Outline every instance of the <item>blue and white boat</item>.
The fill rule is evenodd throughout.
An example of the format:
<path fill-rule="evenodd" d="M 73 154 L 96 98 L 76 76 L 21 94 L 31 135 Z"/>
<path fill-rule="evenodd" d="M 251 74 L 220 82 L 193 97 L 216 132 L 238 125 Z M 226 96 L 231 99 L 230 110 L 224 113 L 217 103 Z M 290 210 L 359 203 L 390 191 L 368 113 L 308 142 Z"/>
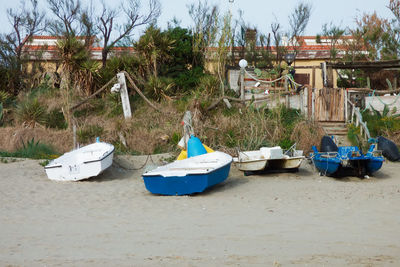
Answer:
<path fill-rule="evenodd" d="M 213 152 L 187 158 L 183 160 L 177 160 L 169 164 L 157 168 L 143 174 L 144 182 L 147 190 L 154 194 L 169 195 L 187 195 L 202 192 L 212 186 L 222 182 L 227 179 L 232 161 L 232 157 L 225 153 L 216 151 Z"/>
<path fill-rule="evenodd" d="M 366 154 L 363 154 L 357 146 L 341 146 L 337 148 L 337 151 L 327 152 L 319 152 L 315 146 L 312 147 L 313 151 L 311 154 L 311 159 L 317 169 L 321 175 L 333 176 L 337 176 L 341 170 L 349 170 L 359 177 L 365 177 L 365 175 L 370 175 L 379 170 L 382 166 L 384 159 L 381 151 L 375 149 L 375 144 L 372 144 Z"/>

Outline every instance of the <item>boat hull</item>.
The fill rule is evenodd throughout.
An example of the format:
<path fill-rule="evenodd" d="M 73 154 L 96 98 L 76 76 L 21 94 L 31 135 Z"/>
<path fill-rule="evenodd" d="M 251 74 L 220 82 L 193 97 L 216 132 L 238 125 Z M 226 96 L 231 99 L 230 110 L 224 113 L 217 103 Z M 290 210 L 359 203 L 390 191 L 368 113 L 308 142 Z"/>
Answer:
<path fill-rule="evenodd" d="M 314 158 L 313 161 L 315 166 L 320 173 L 324 175 L 332 175 L 336 173 L 341 165 L 341 163 L 339 159 L 335 158 Z"/>
<path fill-rule="evenodd" d="M 193 174 L 182 177 L 178 176 L 167 177 L 159 176 L 149 176 L 143 177 L 146 189 L 150 192 L 154 194 L 167 195 L 188 195 L 196 193 L 200 193 L 209 188 L 213 186 L 226 180 L 228 176 L 230 169 L 230 164 L 227 165 L 207 174 Z"/>
<path fill-rule="evenodd" d="M 78 154 L 80 153 L 79 149 L 65 154 L 59 158 L 49 163 L 45 168 L 46 174 L 50 180 L 59 181 L 77 181 L 90 178 L 96 176 L 100 174 L 105 170 L 112 165 L 114 148 L 111 144 L 106 144 L 109 146 L 101 149 L 105 150 L 100 152 L 100 156 L 96 157 L 90 157 L 90 155 L 86 155 L 82 157 L 76 156 L 74 154 Z M 92 151 L 84 151 L 89 153 Z M 69 158 L 66 160 L 63 158 Z"/>
<path fill-rule="evenodd" d="M 357 147 L 351 146 L 344 146 L 338 148 L 338 152 L 318 152 L 316 148 L 313 146 L 314 153 L 312 157 L 312 160 L 317 170 L 323 175 L 339 177 L 343 176 L 347 176 L 347 174 L 355 175 L 363 178 L 366 174 L 371 175 L 375 172 L 379 170 L 382 166 L 384 159 L 382 156 L 375 156 L 373 152 L 374 146 L 375 145 L 371 145 L 369 152 L 364 155 Z"/>
<path fill-rule="evenodd" d="M 242 171 L 247 172 L 258 172 L 272 170 L 283 171 L 287 170 L 289 171 L 298 169 L 304 159 L 304 156 L 288 156 L 283 154 L 280 147 L 269 148 L 262 148 L 260 150 L 250 151 L 241 151 L 236 159 L 234 157 L 234 163 L 237 168 Z M 276 149 L 272 151 L 272 155 L 263 152 L 263 150 L 272 149 Z"/>
<path fill-rule="evenodd" d="M 377 158 L 373 159 L 370 159 L 367 163 L 367 172 L 370 174 L 372 174 L 377 171 L 382 167 L 384 160 L 383 158 Z"/>
<path fill-rule="evenodd" d="M 218 151 L 209 153 L 177 161 L 157 168 L 157 169 L 144 173 L 143 176 L 144 183 L 147 190 L 154 194 L 169 195 L 186 195 L 203 192 L 205 190 L 227 179 L 232 161 L 232 157 L 230 155 Z"/>

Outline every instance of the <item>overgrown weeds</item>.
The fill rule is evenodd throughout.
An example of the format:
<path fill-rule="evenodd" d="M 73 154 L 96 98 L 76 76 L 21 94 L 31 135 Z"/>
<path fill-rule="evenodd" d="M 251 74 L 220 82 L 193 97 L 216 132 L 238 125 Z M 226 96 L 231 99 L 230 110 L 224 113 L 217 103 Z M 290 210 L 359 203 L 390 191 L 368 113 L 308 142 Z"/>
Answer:
<path fill-rule="evenodd" d="M 53 158 L 57 154 L 56 153 L 52 147 L 48 145 L 35 140 L 33 137 L 32 139 L 25 142 L 21 139 L 22 147 L 14 152 L 0 152 L 0 156 L 5 157 L 30 158 L 33 159 L 46 159 Z"/>

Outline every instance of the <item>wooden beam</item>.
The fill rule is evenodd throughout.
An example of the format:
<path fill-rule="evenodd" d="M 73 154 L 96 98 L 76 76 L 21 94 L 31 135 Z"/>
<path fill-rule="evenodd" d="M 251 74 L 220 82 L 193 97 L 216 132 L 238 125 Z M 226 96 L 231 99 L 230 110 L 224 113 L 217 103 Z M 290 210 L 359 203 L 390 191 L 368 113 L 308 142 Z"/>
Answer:
<path fill-rule="evenodd" d="M 385 61 L 376 61 L 366 62 L 368 61 L 363 62 L 357 61 L 359 62 L 347 62 L 331 63 L 327 63 L 327 67 L 331 67 L 334 69 L 378 69 L 395 68 L 399 68 L 400 66 L 400 60 L 389 60 Z"/>
<path fill-rule="evenodd" d="M 373 91 L 375 95 L 381 95 L 388 94 L 399 93 L 400 91 L 400 89 L 392 90 L 374 90 L 367 88 L 347 88 L 348 91 L 354 91 L 358 92 L 373 93 Z"/>

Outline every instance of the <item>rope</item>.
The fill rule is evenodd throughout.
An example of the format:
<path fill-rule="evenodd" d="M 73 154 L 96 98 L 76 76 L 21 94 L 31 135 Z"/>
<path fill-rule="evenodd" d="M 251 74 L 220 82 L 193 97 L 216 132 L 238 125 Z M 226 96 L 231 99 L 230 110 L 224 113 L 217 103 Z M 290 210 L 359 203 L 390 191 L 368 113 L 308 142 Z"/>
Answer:
<path fill-rule="evenodd" d="M 147 157 L 145 162 L 141 167 L 137 168 L 131 168 L 125 167 L 115 161 L 113 161 L 113 164 L 116 165 L 121 168 L 127 170 L 131 170 L 131 171 L 143 169 L 146 165 L 150 157 L 151 162 L 154 163 L 153 158 L 152 160 L 150 153 Z"/>
<path fill-rule="evenodd" d="M 276 79 L 272 81 L 268 81 L 260 80 L 252 75 L 245 69 L 244 68 L 245 73 L 249 76 L 254 80 L 259 81 L 257 82 L 271 84 L 284 78 L 286 76 L 281 76 L 281 77 Z"/>
<path fill-rule="evenodd" d="M 396 98 L 390 103 L 385 103 L 379 96 L 375 95 L 375 90 L 373 90 L 371 97 L 378 99 L 380 103 L 381 102 L 384 106 L 391 106 L 393 105 L 399 100 L 400 94 L 397 94 Z M 365 112 L 369 107 L 373 108 L 372 107 L 371 103 L 368 103 L 368 107 L 367 105 L 364 110 L 361 112 Z"/>
<path fill-rule="evenodd" d="M 113 77 L 112 79 L 107 82 L 107 83 L 94 93 L 80 102 L 76 104 L 70 108 L 71 111 L 75 109 L 83 104 L 100 93 L 104 90 L 108 88 L 112 83 L 116 81 L 116 77 Z"/>
<path fill-rule="evenodd" d="M 299 86 L 303 86 L 300 84 L 295 82 L 293 78 L 289 75 L 287 74 L 276 79 L 271 81 L 259 80 L 259 79 L 255 77 L 251 74 L 245 69 L 244 68 L 245 73 L 254 80 L 261 83 L 271 84 L 278 81 L 283 80 L 281 79 L 286 78 L 291 81 L 294 85 Z"/>

